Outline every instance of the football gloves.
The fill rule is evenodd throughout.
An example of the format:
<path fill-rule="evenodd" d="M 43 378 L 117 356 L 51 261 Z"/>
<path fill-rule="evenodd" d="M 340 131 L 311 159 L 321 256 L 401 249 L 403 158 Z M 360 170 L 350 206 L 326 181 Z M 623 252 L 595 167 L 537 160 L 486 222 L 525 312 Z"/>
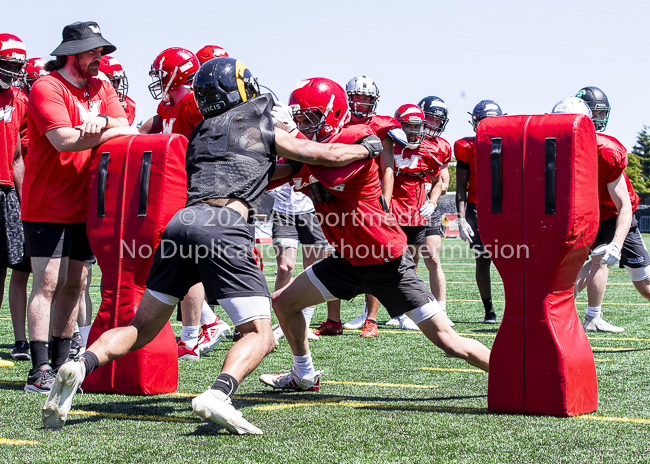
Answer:
<path fill-rule="evenodd" d="M 369 153 L 368 158 L 373 158 L 378 156 L 383 152 L 383 146 L 380 138 L 375 135 L 371 135 L 361 140 L 360 144 L 367 149 Z"/>
<path fill-rule="evenodd" d="M 463 241 L 468 242 L 470 241 L 470 237 L 474 237 L 474 233 L 471 226 L 468 223 L 465 218 L 458 218 L 459 233 L 460 237 Z"/>
<path fill-rule="evenodd" d="M 287 132 L 291 132 L 298 127 L 297 126 L 293 118 L 293 112 L 292 108 L 288 105 L 282 102 L 276 102 L 271 112 L 273 118 L 273 122 L 274 126 L 284 128 Z"/>
<path fill-rule="evenodd" d="M 601 265 L 606 265 L 609 267 L 613 266 L 619 263 L 621 256 L 621 247 L 618 243 L 612 242 L 606 245 L 603 244 L 599 246 L 592 251 L 591 256 L 603 255 L 600 262 Z"/>
<path fill-rule="evenodd" d="M 427 201 L 420 209 L 420 214 L 423 218 L 427 219 L 431 217 L 433 215 L 436 208 L 436 204 Z"/>

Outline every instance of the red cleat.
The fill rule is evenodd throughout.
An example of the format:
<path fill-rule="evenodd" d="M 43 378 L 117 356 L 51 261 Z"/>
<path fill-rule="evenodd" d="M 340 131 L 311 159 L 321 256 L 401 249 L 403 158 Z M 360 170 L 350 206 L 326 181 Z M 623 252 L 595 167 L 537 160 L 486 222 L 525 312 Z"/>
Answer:
<path fill-rule="evenodd" d="M 337 322 L 332 321 L 328 319 L 327 321 L 321 323 L 319 327 L 313 330 L 313 333 L 319 336 L 328 336 L 343 335 L 343 326 L 341 321 Z"/>
<path fill-rule="evenodd" d="M 378 328 L 377 323 L 371 321 L 367 319 L 365 322 L 360 334 L 361 337 L 377 337 L 378 335 Z"/>

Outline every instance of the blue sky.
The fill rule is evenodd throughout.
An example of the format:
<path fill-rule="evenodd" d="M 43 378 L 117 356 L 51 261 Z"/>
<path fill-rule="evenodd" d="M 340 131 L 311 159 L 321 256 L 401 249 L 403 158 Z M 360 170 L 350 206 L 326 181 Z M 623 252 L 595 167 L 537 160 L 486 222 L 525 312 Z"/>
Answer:
<path fill-rule="evenodd" d="M 256 76 L 285 102 L 296 83 L 307 77 L 326 76 L 344 85 L 353 76 L 364 73 L 374 79 L 382 92 L 378 113 L 391 115 L 403 103 L 416 103 L 426 95 L 443 97 L 450 109 L 450 122 L 443 136 L 451 142 L 473 133 L 466 114 L 481 99 L 493 99 L 509 114 L 535 114 L 548 112 L 559 99 L 576 93 L 582 86 L 595 85 L 607 93 L 613 109 L 607 131 L 631 150 L 639 130 L 650 123 L 650 34 L 646 31 L 650 16 L 650 0 L 551 0 L 536 2 L 521 0 L 465 0 L 393 2 L 381 1 L 275 2 L 249 1 L 211 2 L 131 1 L 113 0 L 109 2 L 55 1 L 33 0 L 27 3 L 4 2 L 0 9 L 2 31 L 16 34 L 26 43 L 29 56 L 46 57 L 60 43 L 63 26 L 76 21 L 97 20 L 105 37 L 119 48 L 113 55 L 122 62 L 130 82 L 129 95 L 137 102 L 136 122 L 154 115 L 157 104 L 147 90 L 150 63 L 162 49 L 179 45 L 195 52 L 208 43 L 222 46 L 234 57 L 244 62 Z"/>

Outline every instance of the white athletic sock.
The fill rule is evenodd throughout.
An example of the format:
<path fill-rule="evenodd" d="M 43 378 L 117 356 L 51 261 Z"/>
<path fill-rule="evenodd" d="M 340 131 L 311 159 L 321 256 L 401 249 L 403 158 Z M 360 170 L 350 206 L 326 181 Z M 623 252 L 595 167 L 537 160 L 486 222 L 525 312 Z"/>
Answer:
<path fill-rule="evenodd" d="M 315 310 L 315 306 L 311 306 L 304 308 L 302 311 L 304 317 L 307 325 L 309 327 L 312 318 Z"/>
<path fill-rule="evenodd" d="M 84 347 L 88 345 L 87 344 L 89 333 L 91 329 L 91 324 L 87 326 L 78 328 L 82 339 L 82 344 Z"/>
<path fill-rule="evenodd" d="M 443 310 L 446 311 L 446 301 L 440 301 L 439 299 L 438 303 Z"/>
<path fill-rule="evenodd" d="M 591 306 L 587 306 L 586 318 L 587 317 L 591 319 L 592 319 L 600 315 L 601 313 L 601 306 L 597 306 L 593 307 Z"/>
<path fill-rule="evenodd" d="M 208 304 L 204 299 L 201 311 L 200 324 L 203 325 L 208 325 L 214 323 L 217 319 L 217 317 Z"/>
<path fill-rule="evenodd" d="M 183 326 L 181 333 L 181 339 L 189 349 L 193 349 L 197 345 L 198 341 L 200 326 Z"/>
<path fill-rule="evenodd" d="M 309 377 L 313 377 L 316 373 L 314 367 L 312 358 L 310 353 L 306 354 L 308 355 L 300 356 L 293 355 L 294 362 L 294 366 L 298 375 L 302 378 Z"/>

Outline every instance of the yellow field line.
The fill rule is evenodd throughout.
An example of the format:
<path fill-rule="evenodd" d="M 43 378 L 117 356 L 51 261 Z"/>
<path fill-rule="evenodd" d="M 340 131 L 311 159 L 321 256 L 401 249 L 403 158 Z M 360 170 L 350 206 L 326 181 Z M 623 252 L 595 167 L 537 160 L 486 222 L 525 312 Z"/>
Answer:
<path fill-rule="evenodd" d="M 625 351 L 650 351 L 650 348 L 632 348 L 628 347 L 622 348 L 602 347 L 598 347 L 592 346 L 592 349 L 597 350 L 616 352 Z"/>
<path fill-rule="evenodd" d="M 419 369 L 422 370 L 436 371 L 451 372 L 466 372 L 487 373 L 484 371 L 479 369 L 457 368 L 445 368 L 427 367 L 423 367 Z"/>
<path fill-rule="evenodd" d="M 614 360 L 610 359 L 606 359 L 594 358 L 594 361 L 597 362 L 610 362 Z"/>
<path fill-rule="evenodd" d="M 0 317 L 0 320 L 7 320 L 9 321 L 13 319 L 5 317 L 4 317 Z"/>
<path fill-rule="evenodd" d="M 74 410 L 69 412 L 69 415 L 97 417 L 103 417 L 133 420 L 143 420 L 154 421 L 171 422 L 194 423 L 200 422 L 200 419 L 165 416 L 149 415 L 136 415 L 113 413 L 89 411 L 82 411 Z"/>
<path fill-rule="evenodd" d="M 434 388 L 440 388 L 436 385 L 425 385 L 403 384 L 381 383 L 358 382 L 346 381 L 320 381 L 324 384 L 343 385 L 347 385 L 370 386 L 389 387 L 402 388 L 427 389 Z"/>
<path fill-rule="evenodd" d="M 650 339 L 634 338 L 628 338 L 606 337 L 586 337 L 590 340 L 598 340 L 621 341 L 650 341 Z M 495 337 L 496 334 L 470 333 L 460 333 L 459 331 L 458 335 L 465 336 L 488 337 Z M 389 331 L 381 331 L 382 333 L 386 332 L 387 333 L 392 333 Z M 401 333 L 404 331 L 399 331 L 397 333 Z"/>
<path fill-rule="evenodd" d="M 583 415 L 581 416 L 576 416 L 575 419 L 582 419 L 599 421 L 620 422 L 639 423 L 646 424 L 650 424 L 650 419 L 620 417 L 594 416 Z"/>
<path fill-rule="evenodd" d="M 650 303 L 620 303 L 604 302 L 602 306 L 650 306 Z M 448 299 L 445 301 L 452 302 L 482 302 L 482 300 L 474 299 Z M 493 302 L 500 303 L 505 303 L 505 300 L 493 300 Z M 583 302 L 578 301 L 577 304 L 586 305 L 587 301 Z"/>
<path fill-rule="evenodd" d="M 0 438 L 0 444 L 9 445 L 14 445 L 18 446 L 27 445 L 37 445 L 38 443 L 34 441 L 24 440 L 15 440 L 3 438 Z"/>

